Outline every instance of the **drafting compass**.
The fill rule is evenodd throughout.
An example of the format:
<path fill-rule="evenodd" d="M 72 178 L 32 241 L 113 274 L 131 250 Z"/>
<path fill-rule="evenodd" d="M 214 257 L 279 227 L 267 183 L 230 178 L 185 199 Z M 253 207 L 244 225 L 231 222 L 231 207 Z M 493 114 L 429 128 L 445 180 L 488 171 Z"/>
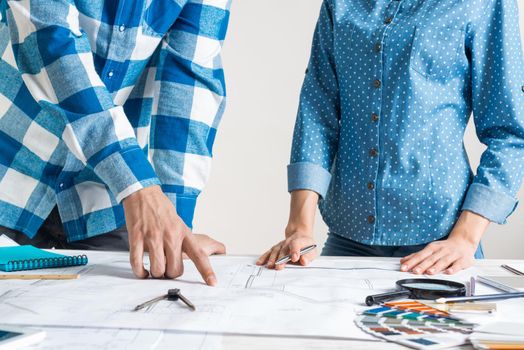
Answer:
<path fill-rule="evenodd" d="M 169 289 L 167 294 L 161 296 L 148 301 L 141 304 L 135 307 L 134 311 L 137 311 L 142 309 L 148 306 L 158 302 L 162 300 L 176 301 L 180 300 L 181 301 L 186 305 L 193 311 L 197 310 L 196 309 L 195 305 L 192 303 L 185 297 L 181 294 L 180 289 L 176 288 L 178 289 Z"/>

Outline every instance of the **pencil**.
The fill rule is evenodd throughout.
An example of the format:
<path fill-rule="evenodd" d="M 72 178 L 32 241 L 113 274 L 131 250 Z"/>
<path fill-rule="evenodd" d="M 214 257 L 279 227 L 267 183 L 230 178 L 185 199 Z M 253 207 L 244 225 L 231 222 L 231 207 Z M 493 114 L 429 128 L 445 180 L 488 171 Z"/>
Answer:
<path fill-rule="evenodd" d="M 435 300 L 435 302 L 441 304 L 446 303 L 461 302 L 465 302 L 485 300 L 498 300 L 516 298 L 524 298 L 524 292 L 512 292 L 510 293 L 504 293 L 484 295 L 471 296 L 471 297 L 466 296 L 460 297 L 440 298 Z"/>
<path fill-rule="evenodd" d="M 508 265 L 501 265 L 501 267 L 517 275 L 524 275 L 524 273 Z"/>
<path fill-rule="evenodd" d="M 0 280 L 66 280 L 77 279 L 80 277 L 79 274 L 39 274 L 41 275 L 33 274 L 0 274 Z"/>

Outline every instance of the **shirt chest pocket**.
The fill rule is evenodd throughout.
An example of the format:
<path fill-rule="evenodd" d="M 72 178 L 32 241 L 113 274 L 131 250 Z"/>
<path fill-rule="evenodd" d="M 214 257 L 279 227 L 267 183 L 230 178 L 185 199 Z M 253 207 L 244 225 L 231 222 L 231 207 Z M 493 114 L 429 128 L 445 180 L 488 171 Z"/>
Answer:
<path fill-rule="evenodd" d="M 416 28 L 411 50 L 410 61 L 410 68 L 429 79 L 444 83 L 455 77 L 462 76 L 465 71 L 466 66 L 465 47 L 465 34 L 463 30 L 452 28 Z"/>

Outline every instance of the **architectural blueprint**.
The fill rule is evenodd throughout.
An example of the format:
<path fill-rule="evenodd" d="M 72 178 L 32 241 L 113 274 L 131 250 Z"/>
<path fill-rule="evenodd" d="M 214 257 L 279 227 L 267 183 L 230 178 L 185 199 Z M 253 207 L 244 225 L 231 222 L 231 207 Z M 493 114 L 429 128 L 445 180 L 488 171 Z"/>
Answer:
<path fill-rule="evenodd" d="M 355 315 L 365 307 L 363 301 L 367 295 L 393 289 L 396 280 L 413 275 L 399 272 L 398 260 L 377 259 L 373 260 L 366 259 L 322 258 L 307 267 L 290 266 L 279 272 L 254 265 L 254 257 L 216 257 L 211 260 L 219 281 L 218 287 L 205 286 L 191 261 L 186 261 L 184 277 L 176 280 L 139 280 L 132 275 L 127 254 L 90 252 L 90 265 L 74 269 L 82 276 L 77 280 L 55 281 L 12 281 L 0 284 L 0 324 L 35 325 L 53 327 L 82 327 L 136 330 L 196 332 L 214 334 L 272 335 L 372 340 L 371 336 L 358 329 L 353 322 Z M 140 311 L 133 311 L 135 306 L 152 298 L 165 294 L 169 288 L 180 288 L 183 294 L 196 305 L 196 311 L 192 313 L 183 303 L 164 300 Z M 469 279 L 471 273 L 465 273 L 451 277 L 461 282 Z"/>
<path fill-rule="evenodd" d="M 177 349 L 192 350 L 218 350 L 222 349 L 222 335 L 212 335 L 205 333 L 184 333 L 173 331 L 168 332 L 164 331 L 160 331 L 131 329 L 112 329 L 96 328 L 74 327 L 63 328 L 51 327 L 37 328 L 46 331 L 47 335 L 44 341 L 27 349 L 30 350 L 69 350 L 73 349 L 104 350 L 149 350 L 172 349 L 176 346 Z"/>

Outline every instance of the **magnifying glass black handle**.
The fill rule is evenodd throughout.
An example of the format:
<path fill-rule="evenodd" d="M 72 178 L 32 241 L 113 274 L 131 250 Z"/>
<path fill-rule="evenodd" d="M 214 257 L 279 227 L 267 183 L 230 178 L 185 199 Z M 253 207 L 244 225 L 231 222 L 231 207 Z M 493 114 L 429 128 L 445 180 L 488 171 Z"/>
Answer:
<path fill-rule="evenodd" d="M 410 297 L 411 293 L 410 291 L 406 290 L 402 290 L 398 291 L 390 292 L 385 293 L 367 296 L 365 301 L 366 305 L 371 306 L 375 304 L 379 304 L 383 302 L 397 299 L 406 298 Z"/>

